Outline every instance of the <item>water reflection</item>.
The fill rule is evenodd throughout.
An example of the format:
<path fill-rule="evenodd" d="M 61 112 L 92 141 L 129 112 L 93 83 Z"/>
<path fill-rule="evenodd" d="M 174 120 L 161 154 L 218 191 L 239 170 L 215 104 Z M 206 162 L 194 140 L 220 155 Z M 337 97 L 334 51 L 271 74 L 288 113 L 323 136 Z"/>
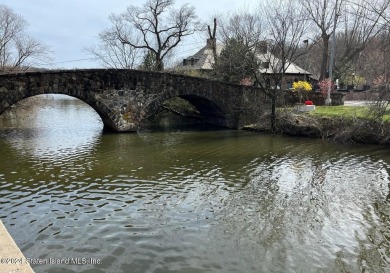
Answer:
<path fill-rule="evenodd" d="M 79 100 L 63 95 L 41 95 L 25 100 L 22 105 L 5 114 L 6 117 L 1 118 L 2 128 L 0 132 L 10 145 L 16 150 L 24 156 L 30 156 L 49 161 L 67 160 L 80 157 L 80 152 L 84 156 L 92 151 L 101 137 L 102 125 L 97 113 L 89 109 L 87 105 Z"/>
<path fill-rule="evenodd" d="M 386 149 L 376 146 L 343 146 L 315 140 L 265 136 L 235 131 L 201 131 L 143 132 L 138 134 L 102 135 L 99 118 L 92 115 L 91 121 L 79 123 L 80 118 L 88 108 L 83 108 L 71 122 L 60 122 L 61 126 L 42 126 L 54 116 L 53 107 L 48 108 L 49 114 L 38 114 L 31 128 L 9 126 L 0 130 L 0 216 L 28 258 L 54 258 L 79 257 L 101 259 L 101 265 L 47 265 L 35 266 L 36 272 L 389 272 L 390 213 L 389 208 L 389 156 Z M 71 105 L 59 109 L 55 120 L 75 114 Z"/>
<path fill-rule="evenodd" d="M 366 255 L 362 255 L 360 242 L 369 238 L 368 226 L 381 226 L 386 232 L 390 231 L 388 222 L 378 223 L 372 219 L 368 221 L 364 220 L 367 209 L 373 206 L 373 202 L 386 202 L 386 194 L 388 194 L 388 165 L 381 161 L 377 162 L 369 160 L 366 156 L 356 156 L 356 154 L 343 153 L 338 157 L 323 162 L 322 156 L 304 157 L 288 154 L 284 158 L 267 162 L 262 159 L 252 161 L 251 181 L 243 191 L 233 195 L 226 208 L 227 218 L 222 218 L 221 226 L 228 235 L 247 256 L 264 257 L 260 272 L 280 271 L 285 272 L 324 272 L 357 272 L 370 271 L 377 272 L 387 272 L 389 259 L 379 259 L 377 247 L 370 244 L 370 249 L 378 255 L 370 257 L 369 262 L 362 262 Z M 381 251 L 388 253 L 388 240 Z M 376 270 L 380 264 L 381 271 Z"/>

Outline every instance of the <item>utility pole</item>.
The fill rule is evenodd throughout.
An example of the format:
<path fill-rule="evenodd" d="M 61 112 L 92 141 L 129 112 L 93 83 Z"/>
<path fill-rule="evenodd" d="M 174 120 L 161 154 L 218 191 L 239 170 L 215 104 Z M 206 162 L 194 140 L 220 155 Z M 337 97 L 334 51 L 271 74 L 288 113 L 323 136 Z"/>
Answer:
<path fill-rule="evenodd" d="M 302 42 L 305 44 L 306 44 L 305 60 L 305 66 L 304 70 L 305 68 L 304 77 L 304 81 L 307 81 L 307 72 L 308 66 L 307 68 L 308 64 L 308 39 L 307 39 Z"/>
<path fill-rule="evenodd" d="M 333 69 L 334 57 L 335 53 L 336 35 L 336 28 L 338 16 L 339 16 L 338 11 L 338 0 L 336 0 L 335 5 L 334 18 L 333 33 L 333 37 L 331 47 L 330 57 L 329 64 L 329 80 L 330 82 L 328 88 L 327 96 L 325 100 L 325 105 L 331 105 L 331 99 L 330 94 L 333 86 L 332 85 Z"/>

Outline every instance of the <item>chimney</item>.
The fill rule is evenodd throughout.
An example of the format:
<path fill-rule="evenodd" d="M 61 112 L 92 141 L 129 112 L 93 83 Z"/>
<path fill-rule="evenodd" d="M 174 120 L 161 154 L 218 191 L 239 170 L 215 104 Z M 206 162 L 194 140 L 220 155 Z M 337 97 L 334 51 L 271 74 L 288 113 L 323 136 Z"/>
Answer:
<path fill-rule="evenodd" d="M 211 49 L 216 46 L 216 39 L 214 38 L 211 38 L 207 39 L 207 48 L 210 48 Z"/>
<path fill-rule="evenodd" d="M 258 52 L 262 54 L 266 54 L 268 50 L 268 46 L 266 41 L 262 41 L 260 42 L 259 43 L 258 48 Z"/>

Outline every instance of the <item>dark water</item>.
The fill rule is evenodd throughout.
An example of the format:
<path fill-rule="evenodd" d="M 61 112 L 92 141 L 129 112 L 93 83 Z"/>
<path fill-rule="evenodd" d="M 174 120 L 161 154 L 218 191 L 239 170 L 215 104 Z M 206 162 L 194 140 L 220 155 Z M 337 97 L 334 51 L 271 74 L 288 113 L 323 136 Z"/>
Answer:
<path fill-rule="evenodd" d="M 79 101 L 58 97 L 54 99 L 43 99 L 27 110 L 14 109 L 0 120 L 0 217 L 27 258 L 43 260 L 44 265 L 32 265 L 36 272 L 273 272 L 390 272 L 390 242 L 389 149 L 378 146 L 345 146 L 309 139 L 265 136 L 246 132 L 225 130 L 201 131 L 143 132 L 136 134 L 102 134 L 102 122 L 93 110 Z M 54 265 L 53 259 L 66 259 Z"/>

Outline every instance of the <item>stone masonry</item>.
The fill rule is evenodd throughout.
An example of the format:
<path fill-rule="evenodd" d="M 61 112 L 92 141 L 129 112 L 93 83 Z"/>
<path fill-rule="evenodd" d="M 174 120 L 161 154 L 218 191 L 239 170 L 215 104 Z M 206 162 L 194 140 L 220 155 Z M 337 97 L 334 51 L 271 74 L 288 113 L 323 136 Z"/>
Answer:
<path fill-rule="evenodd" d="M 229 84 L 205 79 L 161 72 L 150 72 L 134 70 L 100 69 L 92 69 L 90 70 L 67 70 L 40 72 L 31 72 L 0 75 L 0 114 L 4 112 L 7 108 L 19 101 L 32 96 L 43 94 L 65 94 L 79 99 L 90 105 L 100 116 L 104 124 L 105 129 L 109 129 L 118 132 L 130 132 L 135 131 L 142 125 L 142 120 L 152 115 L 165 100 L 175 97 L 180 97 L 192 103 L 200 112 L 206 121 L 217 126 L 232 128 L 238 128 L 246 123 L 250 122 L 259 110 L 265 96 L 256 88 Z"/>

